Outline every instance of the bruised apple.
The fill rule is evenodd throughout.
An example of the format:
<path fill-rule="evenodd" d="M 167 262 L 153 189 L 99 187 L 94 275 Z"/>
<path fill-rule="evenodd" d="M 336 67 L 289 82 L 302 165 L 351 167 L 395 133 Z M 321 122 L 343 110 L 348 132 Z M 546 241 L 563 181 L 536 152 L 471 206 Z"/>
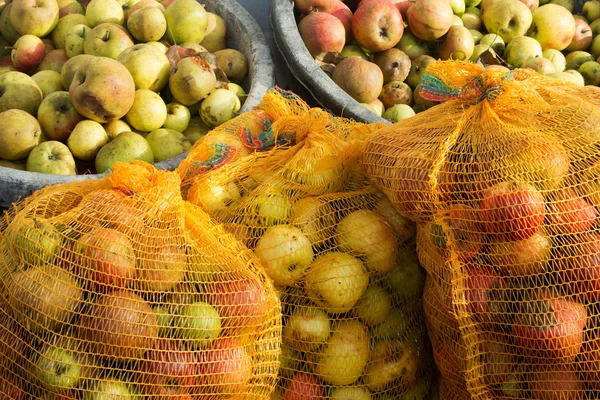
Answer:
<path fill-rule="evenodd" d="M 550 239 L 543 229 L 526 239 L 505 242 L 501 241 L 490 241 L 486 247 L 486 253 L 491 265 L 505 272 L 509 275 L 517 277 L 531 276 L 539 274 L 547 270 L 547 267 L 551 257 L 552 244 Z"/>
<path fill-rule="evenodd" d="M 377 99 L 382 90 L 384 78 L 381 69 L 375 64 L 358 57 L 349 57 L 337 64 L 332 75 L 333 81 L 343 90 L 359 103 L 371 103 Z"/>
<path fill-rule="evenodd" d="M 323 12 L 312 12 L 301 20 L 298 25 L 298 29 L 301 37 L 311 55 L 314 57 L 321 53 L 328 52 L 341 52 L 345 44 L 346 34 L 344 26 L 340 20 L 333 15 Z"/>
<path fill-rule="evenodd" d="M 352 32 L 355 39 L 361 46 L 372 52 L 381 52 L 393 48 L 400 40 L 404 31 L 404 25 L 402 17 L 399 10 L 387 0 L 372 0 L 367 2 L 363 2 L 354 13 L 352 21 Z"/>

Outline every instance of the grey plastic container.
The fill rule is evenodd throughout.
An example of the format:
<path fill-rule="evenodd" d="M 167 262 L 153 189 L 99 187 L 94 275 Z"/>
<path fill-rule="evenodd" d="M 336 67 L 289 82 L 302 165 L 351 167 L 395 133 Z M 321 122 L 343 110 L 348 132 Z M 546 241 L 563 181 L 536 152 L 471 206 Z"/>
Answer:
<path fill-rule="evenodd" d="M 200 0 L 207 10 L 222 17 L 226 22 L 228 33 L 228 47 L 238 49 L 247 57 L 249 70 L 247 78 L 242 85 L 248 94 L 247 100 L 239 113 L 247 112 L 259 104 L 267 90 L 274 86 L 274 67 L 271 53 L 265 37 L 261 29 L 248 11 L 235 0 Z M 67 176 L 37 173 L 17 170 L 0 166 L 0 209 L 9 207 L 13 202 L 30 195 L 35 191 L 46 186 L 68 182 L 102 178 L 102 174 Z M 159 168 L 173 171 L 188 154 L 185 153 L 171 159 L 155 164 Z"/>
<path fill-rule="evenodd" d="M 293 0 L 271 0 L 271 22 L 276 43 L 279 50 L 285 59 L 288 67 L 294 76 L 311 94 L 317 103 L 334 114 L 366 123 L 389 122 L 368 110 L 342 90 L 317 64 L 307 49 L 299 33 L 295 16 Z"/>

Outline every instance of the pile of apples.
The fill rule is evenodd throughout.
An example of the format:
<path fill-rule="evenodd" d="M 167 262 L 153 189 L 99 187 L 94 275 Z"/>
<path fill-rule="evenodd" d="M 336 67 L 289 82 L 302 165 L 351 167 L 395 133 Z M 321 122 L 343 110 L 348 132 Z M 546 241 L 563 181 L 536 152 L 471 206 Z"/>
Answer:
<path fill-rule="evenodd" d="M 437 59 L 470 60 L 491 68 L 531 68 L 540 73 L 578 85 L 600 85 L 600 64 L 597 59 L 600 55 L 600 2 L 596 0 L 587 1 L 583 6 L 583 14 L 574 15 L 575 0 L 333 0 L 295 0 L 299 32 L 311 55 L 316 58 L 335 83 L 361 104 L 378 115 L 393 121 L 402 120 L 436 104 L 421 97 L 420 76 L 427 66 Z"/>
<path fill-rule="evenodd" d="M 36 218 L 16 217 L 3 233 L 0 281 L 2 300 L 0 307 L 0 392 L 5 399 L 84 400 L 169 398 L 186 399 L 210 398 L 215 399 L 243 398 L 253 383 L 265 378 L 268 368 L 257 364 L 256 359 L 276 361 L 276 352 L 271 356 L 260 353 L 274 350 L 279 338 L 262 330 L 276 324 L 278 306 L 275 292 L 259 273 L 250 269 L 245 259 L 229 248 L 218 254 L 211 253 L 217 233 L 203 236 L 205 247 L 190 239 L 179 219 L 172 219 L 172 209 L 164 204 L 148 205 L 148 195 L 126 195 L 122 189 L 98 189 L 84 195 L 48 196 L 28 209 Z M 44 207 L 61 199 L 61 203 L 51 216 Z M 210 223 L 207 215 L 203 220 L 192 214 L 197 224 Z M 271 340 L 268 351 L 264 343 Z"/>
<path fill-rule="evenodd" d="M 245 99 L 245 93 L 241 86 L 248 72 L 247 60 L 240 51 L 226 48 L 226 24 L 220 16 L 206 11 L 197 0 L 89 0 L 81 2 L 74 0 L 13 0 L 0 3 L 0 126 L 0 166 L 53 174 L 104 173 L 117 161 L 143 160 L 152 163 L 167 160 L 188 150 L 197 139 L 213 128 L 234 117 Z"/>

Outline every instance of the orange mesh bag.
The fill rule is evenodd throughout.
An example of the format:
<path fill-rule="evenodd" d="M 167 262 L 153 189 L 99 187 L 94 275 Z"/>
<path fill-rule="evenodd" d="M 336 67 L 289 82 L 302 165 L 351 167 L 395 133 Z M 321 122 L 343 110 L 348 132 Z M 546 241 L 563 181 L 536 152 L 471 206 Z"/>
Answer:
<path fill-rule="evenodd" d="M 160 171 L 148 163 L 115 164 L 113 171 L 103 179 L 69 183 L 45 188 L 11 209 L 1 223 L 0 256 L 0 398 L 17 399 L 268 399 L 276 385 L 281 336 L 281 308 L 276 291 L 254 255 L 198 207 L 183 200 L 180 193 L 180 177 L 174 173 Z"/>
<path fill-rule="evenodd" d="M 436 362 L 442 378 L 439 396 L 450 398 L 501 399 L 578 399 L 598 397 L 600 375 L 598 306 L 600 299 L 600 236 L 598 218 L 600 203 L 600 89 L 589 86 L 581 88 L 526 70 L 503 71 L 460 62 L 436 62 L 423 74 L 424 98 L 445 102 L 408 120 L 382 129 L 368 139 L 362 159 L 367 175 L 386 195 L 401 214 L 417 222 L 417 255 L 427 274 L 423 297 L 426 322 Z"/>
<path fill-rule="evenodd" d="M 433 374 L 433 361 L 424 326 L 421 297 L 424 274 L 418 262 L 415 247 L 415 224 L 395 211 L 385 196 L 369 184 L 358 161 L 366 137 L 374 131 L 374 127 L 334 117 L 314 107 L 301 114 L 282 117 L 273 122 L 271 129 L 274 137 L 289 136 L 288 145 L 280 145 L 268 151 L 259 151 L 195 177 L 186 192 L 186 200 L 200 206 L 255 252 L 279 292 L 284 316 L 278 390 L 274 398 L 288 399 L 423 399 L 429 390 Z M 287 101 L 280 95 L 272 99 Z"/>

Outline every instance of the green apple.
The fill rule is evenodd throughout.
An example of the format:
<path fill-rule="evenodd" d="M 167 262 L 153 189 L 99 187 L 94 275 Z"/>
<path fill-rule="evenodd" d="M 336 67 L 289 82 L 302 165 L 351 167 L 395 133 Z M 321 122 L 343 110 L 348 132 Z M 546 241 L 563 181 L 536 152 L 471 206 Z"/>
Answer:
<path fill-rule="evenodd" d="M 40 353 L 34 366 L 34 373 L 44 386 L 50 389 L 65 391 L 75 387 L 80 380 L 82 369 L 73 353 L 66 349 L 47 345 L 44 350 Z"/>
<path fill-rule="evenodd" d="M 582 75 L 584 79 L 585 85 L 589 85 L 596 86 L 600 85 L 600 64 L 595 61 L 589 61 L 582 64 L 578 70 L 578 72 Z"/>
<path fill-rule="evenodd" d="M 594 57 L 600 57 L 600 36 L 595 36 L 593 39 L 591 44 L 588 50 Z"/>
<path fill-rule="evenodd" d="M 180 132 L 184 132 L 188 127 L 191 117 L 189 109 L 185 106 L 181 104 L 176 102 L 172 102 L 167 105 L 167 116 L 165 122 L 162 127 L 168 129 L 174 130 Z"/>
<path fill-rule="evenodd" d="M 228 121 L 237 115 L 241 107 L 241 104 L 238 97 L 233 93 L 226 89 L 219 88 L 210 93 L 202 102 L 200 109 L 200 116 L 206 125 L 212 127 L 216 127 Z"/>
<path fill-rule="evenodd" d="M 191 118 L 187 128 L 183 133 L 187 137 L 189 141 L 193 144 L 199 139 L 205 136 L 212 128 L 208 127 L 202 120 L 199 116 Z"/>
<path fill-rule="evenodd" d="M 465 3 L 466 7 L 474 7 L 478 6 L 481 2 L 481 0 L 465 0 Z"/>
<path fill-rule="evenodd" d="M 60 73 L 64 65 L 68 60 L 65 49 L 54 49 L 46 53 L 46 54 L 38 66 L 37 65 L 36 71 L 47 70 L 53 70 Z"/>
<path fill-rule="evenodd" d="M 449 0 L 449 2 L 454 14 L 458 16 L 462 16 L 465 12 L 466 7 L 465 0 Z"/>
<path fill-rule="evenodd" d="M 387 109 L 383 114 L 383 117 L 390 120 L 394 122 L 398 122 L 411 117 L 415 115 L 415 111 L 409 106 L 405 104 L 397 104 Z"/>
<path fill-rule="evenodd" d="M 480 39 L 479 44 L 483 45 L 487 45 L 493 49 L 497 54 L 503 54 L 505 50 L 506 45 L 504 40 L 499 35 L 495 34 L 486 34 Z"/>
<path fill-rule="evenodd" d="M 156 7 L 147 7 L 135 11 L 127 18 L 127 27 L 130 33 L 137 41 L 141 42 L 158 41 L 165 35 L 167 28 L 167 24 L 164 12 Z"/>
<path fill-rule="evenodd" d="M 376 325 L 384 322 L 388 317 L 390 313 L 392 305 L 392 300 L 390 295 L 378 285 L 370 284 L 366 289 L 361 298 L 357 302 L 354 308 L 354 315 L 360 319 L 366 326 Z"/>
<path fill-rule="evenodd" d="M 551 61 L 554 65 L 556 72 L 561 72 L 565 70 L 566 66 L 566 61 L 565 57 L 562 52 L 555 49 L 547 49 L 542 52 L 542 56 L 547 59 Z"/>
<path fill-rule="evenodd" d="M 410 71 L 405 81 L 413 90 L 419 84 L 421 76 L 428 66 L 435 62 L 437 60 L 432 57 L 428 55 L 422 55 L 412 60 L 411 67 Z"/>
<path fill-rule="evenodd" d="M 461 19 L 463 23 L 463 26 L 470 30 L 474 30 L 479 31 L 482 25 L 481 16 L 470 13 L 466 13 L 462 15 Z"/>
<path fill-rule="evenodd" d="M 150 44 L 137 44 L 124 50 L 117 59 L 122 64 L 127 68 L 134 80 L 136 89 L 149 89 L 156 92 L 160 91 L 169 83 L 170 67 L 169 61 L 166 55 L 155 47 Z"/>
<path fill-rule="evenodd" d="M 600 1 L 594 0 L 592 1 L 585 1 L 582 7 L 583 14 L 585 15 L 587 19 L 591 22 L 600 18 Z"/>
<path fill-rule="evenodd" d="M 83 118 L 77 111 L 71 101 L 68 92 L 64 91 L 57 91 L 47 96 L 42 102 L 38 111 L 38 120 L 43 132 L 52 140 L 63 141 L 67 140 L 75 127 Z"/>
<path fill-rule="evenodd" d="M 597 59 L 593 55 L 587 52 L 583 51 L 575 51 L 567 54 L 565 58 L 566 62 L 566 70 L 578 70 L 580 66 L 584 63 L 588 61 L 594 61 Z"/>
<path fill-rule="evenodd" d="M 406 28 L 399 42 L 395 47 L 404 52 L 412 60 L 420 56 L 425 55 L 429 55 L 429 49 L 426 42 L 416 37 Z"/>
<path fill-rule="evenodd" d="M 50 174 L 67 175 L 77 175 L 77 170 L 74 159 L 69 149 L 64 143 L 52 140 L 41 143 L 32 149 L 27 158 L 26 170 L 32 172 L 37 172 Z"/>
<path fill-rule="evenodd" d="M 479 31 L 477 30 L 471 29 L 469 30 L 473 38 L 473 40 L 475 45 L 479 44 L 479 43 L 481 39 L 484 35 Z"/>
<path fill-rule="evenodd" d="M 207 13 L 202 5 L 197 0 L 175 0 L 165 11 L 165 15 L 168 27 L 167 36 L 170 43 L 175 44 L 186 42 L 191 42 L 200 43 L 204 38 L 208 25 L 208 20 Z"/>
<path fill-rule="evenodd" d="M 84 52 L 86 54 L 117 59 L 120 54 L 126 49 L 134 45 L 133 41 L 126 29 L 120 25 L 113 23 L 101 23 L 93 28 L 87 35 L 84 40 Z"/>
<path fill-rule="evenodd" d="M 168 307 L 162 305 L 158 305 L 152 308 L 156 316 L 157 324 L 159 327 L 159 337 L 169 337 L 173 336 L 174 330 L 173 324 L 174 320 L 174 315 L 169 311 Z"/>
<path fill-rule="evenodd" d="M 360 386 L 341 386 L 332 388 L 330 394 L 328 398 L 330 400 L 371 400 L 372 396 L 369 390 L 366 387 L 358 385 Z"/>
<path fill-rule="evenodd" d="M 247 97 L 247 94 L 243 88 L 239 85 L 235 83 L 231 82 L 230 81 L 227 85 L 227 89 L 234 93 L 238 98 L 240 101 L 241 106 L 243 106 Z"/>
<path fill-rule="evenodd" d="M 110 139 L 103 126 L 98 122 L 90 120 L 83 120 L 76 125 L 68 138 L 67 144 L 73 156 L 81 160 L 93 160 L 101 147 L 108 143 Z"/>
<path fill-rule="evenodd" d="M 451 26 L 459 26 L 464 27 L 464 22 L 463 24 L 462 18 L 456 15 L 453 15 L 452 20 Z"/>
<path fill-rule="evenodd" d="M 535 9 L 532 14 L 532 22 L 527 34 L 539 42 L 544 50 L 551 48 L 564 51 L 571 42 L 576 31 L 576 27 L 575 20 L 570 12 L 563 7 L 555 4 L 548 4 Z"/>
<path fill-rule="evenodd" d="M 283 328 L 282 335 L 282 341 L 292 349 L 302 351 L 313 351 L 328 340 L 331 330 L 331 320 L 325 311 L 316 307 L 306 306 L 297 306 L 289 316 Z"/>
<path fill-rule="evenodd" d="M 111 141 L 100 149 L 95 160 L 95 164 L 97 173 L 103 173 L 110 169 L 117 162 L 127 162 L 135 160 L 139 160 L 154 164 L 154 157 L 151 149 L 148 143 L 143 136 L 133 132 L 122 132 Z"/>
<path fill-rule="evenodd" d="M 345 45 L 342 49 L 341 54 L 346 57 L 359 57 L 365 60 L 370 61 L 370 57 L 365 54 L 361 49 L 360 47 L 356 45 L 348 44 L 349 45 Z"/>
<path fill-rule="evenodd" d="M 14 44 L 18 39 L 21 35 L 15 29 L 12 24 L 10 20 L 10 16 L 13 4 L 9 3 L 2 11 L 0 14 L 0 32 L 3 38 L 10 44 Z"/>
<path fill-rule="evenodd" d="M 66 49 L 66 37 L 75 25 L 87 25 L 86 18 L 84 15 L 78 14 L 69 14 L 59 19 L 58 23 L 55 28 L 52 32 L 52 41 L 55 48 L 60 49 Z"/>
<path fill-rule="evenodd" d="M 280 192 L 275 189 L 266 189 L 251 200 L 256 209 L 255 213 L 257 223 L 261 226 L 269 226 L 286 223 L 289 219 L 291 215 L 292 204 L 289 197 Z"/>
<path fill-rule="evenodd" d="M 19 226 L 14 230 L 10 232 L 10 243 L 12 252 L 22 263 L 30 265 L 45 265 L 51 263 L 56 262 L 56 256 L 60 255 L 62 242 L 62 236 L 55 226 L 43 219 L 36 218 L 27 221 Z M 35 275 L 35 271 L 30 272 Z"/>
<path fill-rule="evenodd" d="M 90 55 L 84 54 L 80 54 L 68 59 L 64 65 L 61 71 L 61 77 L 63 85 L 64 90 L 69 90 L 74 76 L 76 72 L 81 66 L 94 57 Z"/>
<path fill-rule="evenodd" d="M 84 54 L 84 47 L 85 39 L 90 32 L 91 32 L 91 28 L 83 24 L 79 24 L 72 27 L 65 39 L 65 50 L 68 57 L 71 58 L 77 55 Z"/>
<path fill-rule="evenodd" d="M 552 0 L 548 3 L 551 4 L 558 5 L 566 9 L 568 12 L 573 13 L 575 8 L 575 0 Z"/>
<path fill-rule="evenodd" d="M 215 74 L 209 64 L 203 60 L 198 58 L 187 57 L 180 60 L 177 64 L 176 70 L 169 77 L 169 88 L 175 100 L 183 105 L 190 106 L 207 97 L 215 88 L 217 83 Z M 187 0 L 177 0 L 181 2 Z"/>
<path fill-rule="evenodd" d="M 40 88 L 44 99 L 50 94 L 59 91 L 63 91 L 62 81 L 61 74 L 55 71 L 51 70 L 44 70 L 38 72 L 31 76 L 31 77 L 37 84 Z M 39 110 L 38 115 L 39 117 Z"/>
<path fill-rule="evenodd" d="M 40 104 L 43 98 L 43 94 L 40 88 L 37 84 L 31 77 L 24 73 L 15 71 L 9 71 L 0 75 L 0 112 L 12 109 L 19 109 L 27 112 L 31 115 L 36 116 Z"/>
<path fill-rule="evenodd" d="M 107 123 L 103 124 L 103 126 L 107 134 L 111 139 L 115 137 L 122 132 L 126 132 L 131 131 L 131 127 L 124 121 L 120 119 L 116 120 L 113 120 Z"/>
<path fill-rule="evenodd" d="M 183 307 L 173 319 L 173 325 L 177 330 L 177 337 L 181 338 L 187 342 L 188 346 L 195 348 L 201 348 L 206 346 L 216 339 L 221 332 L 221 318 L 215 307 L 205 302 L 196 302 Z"/>
<path fill-rule="evenodd" d="M 2 126 L 2 130 L 0 130 L 0 158 L 13 161 L 22 159 L 27 157 L 30 153 L 40 142 L 42 131 L 40 126 L 38 120 L 26 112 L 18 109 L 10 109 L 0 113 L 0 126 Z"/>
<path fill-rule="evenodd" d="M 10 21 L 15 30 L 21 35 L 30 34 L 37 36 L 41 38 L 51 33 L 58 23 L 59 17 L 59 8 L 56 0 L 15 0 L 10 11 Z"/>
<path fill-rule="evenodd" d="M 133 128 L 139 131 L 146 132 L 153 131 L 162 127 L 166 120 L 167 116 L 167 107 L 164 101 L 159 94 L 149 89 L 140 89 L 135 91 L 135 96 L 133 104 L 125 116 L 127 123 Z"/>
<path fill-rule="evenodd" d="M 155 162 L 164 161 L 179 155 L 189 150 L 192 145 L 188 138 L 183 133 L 170 129 L 160 128 L 149 133 L 145 138 L 149 144 L 153 154 Z"/>
<path fill-rule="evenodd" d="M 530 37 L 524 36 L 514 38 L 507 46 L 504 55 L 507 62 L 515 68 L 521 68 L 524 62 L 531 57 L 542 57 L 542 48 L 538 41 Z"/>
<path fill-rule="evenodd" d="M 59 7 L 59 18 L 60 18 L 66 15 L 73 14 L 78 14 L 85 15 L 85 9 L 82 3 L 77 0 L 57 0 Z"/>
<path fill-rule="evenodd" d="M 481 9 L 473 6 L 469 6 L 465 8 L 465 13 L 472 14 L 481 17 Z"/>
<path fill-rule="evenodd" d="M 83 391 L 82 400 L 135 400 L 134 396 L 126 383 L 116 378 L 111 378 L 104 380 L 94 380 L 90 390 Z"/>
<path fill-rule="evenodd" d="M 115 0 L 91 0 L 86 8 L 85 16 L 87 21 L 87 25 L 93 28 L 102 23 L 113 23 L 123 25 L 124 21 L 124 11 L 120 4 Z"/>
<path fill-rule="evenodd" d="M 592 30 L 593 37 L 596 37 L 599 33 L 600 35 L 600 18 L 595 20 L 590 23 L 590 27 Z"/>
<path fill-rule="evenodd" d="M 162 53 L 164 54 L 165 53 L 168 51 L 168 47 L 162 42 L 157 41 L 153 41 L 145 43 L 154 47 Z"/>
<path fill-rule="evenodd" d="M 212 53 L 226 48 L 226 24 L 224 19 L 218 15 L 207 11 L 207 27 L 204 37 L 200 43 L 206 50 Z"/>
<path fill-rule="evenodd" d="M 484 11 L 482 20 L 486 30 L 490 33 L 497 33 L 507 43 L 518 37 L 525 35 L 532 22 L 532 14 L 529 8 L 523 3 L 517 0 L 499 0 Z"/>

